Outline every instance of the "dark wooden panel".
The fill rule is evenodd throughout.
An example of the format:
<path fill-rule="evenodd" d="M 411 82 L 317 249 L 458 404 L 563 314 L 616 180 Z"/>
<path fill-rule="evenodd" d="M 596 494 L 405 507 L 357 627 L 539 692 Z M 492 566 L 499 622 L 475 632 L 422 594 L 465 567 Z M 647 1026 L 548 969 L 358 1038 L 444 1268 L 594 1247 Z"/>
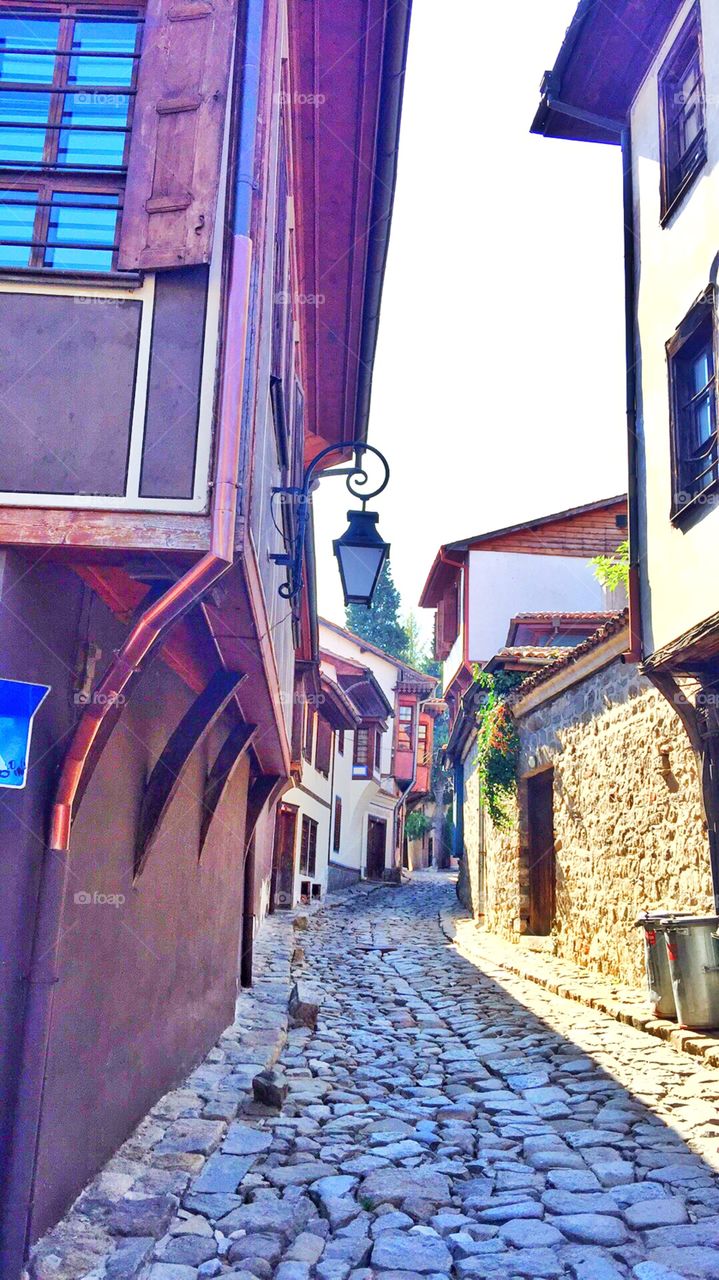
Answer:
<path fill-rule="evenodd" d="M 208 277 L 207 267 L 200 266 L 158 274 L 156 284 L 147 406 L 140 491 L 143 497 L 166 497 L 191 498 L 193 493 Z"/>
<path fill-rule="evenodd" d="M 241 760 L 257 731 L 257 726 L 249 724 L 240 724 L 233 729 L 225 740 L 207 777 L 204 790 L 202 815 L 200 831 L 199 852 L 201 856 L 214 816 L 225 792 L 228 787 Z"/>
<path fill-rule="evenodd" d="M 101 300 L 4 292 L 0 296 L 0 487 L 3 491 L 115 496 L 124 495 L 135 384 L 137 353 L 142 303 L 132 300 Z"/>
<path fill-rule="evenodd" d="M 139 876 L 144 868 L 151 845 L 159 833 L 164 817 L 181 782 L 183 773 L 193 752 L 200 745 L 224 711 L 245 677 L 235 672 L 228 672 L 223 669 L 216 672 L 206 688 L 193 703 L 173 732 L 153 769 L 144 792 L 139 821 L 136 846 L 135 877 Z"/>

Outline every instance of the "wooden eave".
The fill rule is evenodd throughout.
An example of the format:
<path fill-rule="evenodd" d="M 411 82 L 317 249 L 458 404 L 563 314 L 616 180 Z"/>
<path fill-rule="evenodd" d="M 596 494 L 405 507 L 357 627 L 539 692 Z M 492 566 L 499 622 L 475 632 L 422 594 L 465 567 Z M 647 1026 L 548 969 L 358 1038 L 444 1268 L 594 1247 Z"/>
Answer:
<path fill-rule="evenodd" d="M 540 105 L 532 125 L 532 132 L 549 137 L 617 145 L 619 137 L 611 122 L 621 126 L 627 122 L 632 102 L 682 5 L 683 0 L 581 0 L 566 34 L 553 69 L 545 74 Z M 582 120 L 553 106 L 558 101 L 594 118 Z"/>
<path fill-rule="evenodd" d="M 98 558 L 117 556 L 127 551 L 166 554 L 170 552 L 185 553 L 196 557 L 208 551 L 210 546 L 210 519 L 208 515 L 187 515 L 144 512 L 135 512 L 0 506 L 0 545 L 47 550 L 54 560 L 67 560 L 92 554 Z"/>
<path fill-rule="evenodd" d="M 390 225 L 410 0 L 359 0 L 352 4 L 338 4 L 331 0 L 289 6 L 290 65 L 292 69 L 296 239 L 300 294 L 311 301 L 299 308 L 301 343 L 305 357 L 306 459 L 311 460 L 326 444 L 366 437 L 368 404 L 385 258 Z"/>

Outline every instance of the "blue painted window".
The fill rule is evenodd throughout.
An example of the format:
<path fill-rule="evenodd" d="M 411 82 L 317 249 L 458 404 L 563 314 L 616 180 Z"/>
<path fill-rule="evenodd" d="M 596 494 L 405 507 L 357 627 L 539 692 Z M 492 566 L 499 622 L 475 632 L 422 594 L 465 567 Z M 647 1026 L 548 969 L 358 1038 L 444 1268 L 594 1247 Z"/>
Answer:
<path fill-rule="evenodd" d="M 48 12 L 3 10 L 0 16 L 0 267 L 107 273 L 117 267 L 117 245 L 143 20 L 138 10 L 118 10 L 99 15 L 74 5 L 61 5 Z"/>

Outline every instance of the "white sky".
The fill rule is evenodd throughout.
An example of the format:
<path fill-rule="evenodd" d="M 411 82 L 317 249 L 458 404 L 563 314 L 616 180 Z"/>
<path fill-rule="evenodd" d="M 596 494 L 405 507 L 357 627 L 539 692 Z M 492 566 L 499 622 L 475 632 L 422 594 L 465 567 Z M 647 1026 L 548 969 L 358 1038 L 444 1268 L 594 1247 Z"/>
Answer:
<path fill-rule="evenodd" d="M 577 0 L 523 0 L 492 6 L 473 0 L 414 0 L 400 149 L 399 174 L 372 397 L 369 440 L 385 452 L 393 470 L 389 488 L 372 506 L 380 511 L 380 532 L 392 544 L 391 563 L 405 610 L 414 609 L 438 545 L 493 528 L 624 491 L 625 459 L 621 169 L 618 149 L 530 137 L 543 69 L 552 66 Z M 341 589 L 330 541 L 345 529 L 349 497 L 341 480 L 323 482 L 314 498 L 320 612 L 342 623 Z M 419 619 L 427 635 L 432 614 L 419 610 Z"/>

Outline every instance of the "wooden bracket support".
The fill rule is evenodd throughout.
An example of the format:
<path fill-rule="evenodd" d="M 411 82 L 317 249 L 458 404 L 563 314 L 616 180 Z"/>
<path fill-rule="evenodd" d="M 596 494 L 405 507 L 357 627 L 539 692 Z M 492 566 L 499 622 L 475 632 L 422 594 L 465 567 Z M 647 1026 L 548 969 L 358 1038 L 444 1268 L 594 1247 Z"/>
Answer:
<path fill-rule="evenodd" d="M 194 750 L 201 744 L 223 713 L 245 677 L 239 673 L 220 670 L 215 673 L 204 690 L 194 701 L 173 732 L 152 771 L 144 792 L 139 821 L 135 860 L 135 880 L 142 873 L 151 847 L 158 834 L 165 815 L 180 785 L 183 773 Z"/>
<path fill-rule="evenodd" d="M 201 822 L 198 858 L 201 857 L 212 822 L 224 794 L 243 756 L 249 747 L 257 732 L 257 726 L 243 723 L 233 728 L 220 749 L 206 780 L 203 799 L 203 810 Z"/>

